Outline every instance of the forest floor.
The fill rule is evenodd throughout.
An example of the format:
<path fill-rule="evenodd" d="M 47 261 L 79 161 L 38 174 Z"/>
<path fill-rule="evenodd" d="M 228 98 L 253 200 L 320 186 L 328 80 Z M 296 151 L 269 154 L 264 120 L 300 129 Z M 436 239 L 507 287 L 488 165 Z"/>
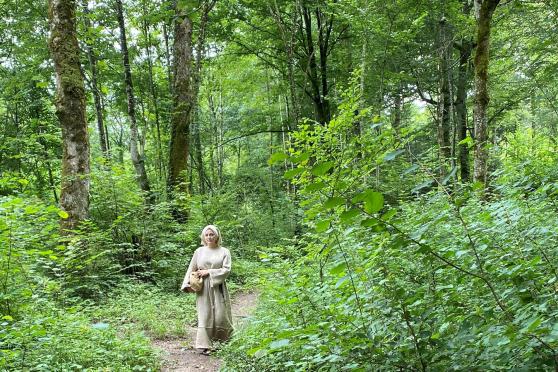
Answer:
<path fill-rule="evenodd" d="M 195 325 L 188 325 L 188 337 L 180 339 L 170 339 L 154 340 L 152 344 L 163 352 L 163 363 L 162 372 L 175 371 L 179 372 L 202 371 L 218 371 L 222 361 L 217 357 L 198 354 L 193 347 L 196 331 Z M 234 327 L 237 329 L 242 326 L 243 321 L 249 316 L 257 304 L 258 296 L 258 292 L 254 291 L 242 291 L 237 293 L 232 297 L 231 304 Z"/>

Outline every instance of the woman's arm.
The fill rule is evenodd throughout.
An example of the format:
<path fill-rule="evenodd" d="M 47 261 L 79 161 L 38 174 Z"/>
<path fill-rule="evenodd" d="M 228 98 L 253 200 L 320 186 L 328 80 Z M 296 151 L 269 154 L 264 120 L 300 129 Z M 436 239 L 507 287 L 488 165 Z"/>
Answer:
<path fill-rule="evenodd" d="M 224 247 L 225 253 L 223 260 L 222 267 L 218 269 L 210 269 L 206 270 L 210 278 L 210 286 L 212 287 L 223 283 L 229 275 L 231 270 L 231 258 L 230 251 Z"/>
<path fill-rule="evenodd" d="M 190 287 L 189 281 L 190 275 L 191 273 L 196 271 L 198 270 L 197 261 L 197 254 L 198 250 L 196 250 L 193 255 L 191 259 L 182 284 L 181 289 L 183 291 L 189 291 Z"/>

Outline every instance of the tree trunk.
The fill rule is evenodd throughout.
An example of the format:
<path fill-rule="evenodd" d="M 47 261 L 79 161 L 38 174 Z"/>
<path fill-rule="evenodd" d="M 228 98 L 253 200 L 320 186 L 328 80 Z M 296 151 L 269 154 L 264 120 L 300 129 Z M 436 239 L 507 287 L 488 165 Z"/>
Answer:
<path fill-rule="evenodd" d="M 90 169 L 89 157 L 90 151 L 86 117 L 86 106 L 84 84 L 80 68 L 79 48 L 76 33 L 75 15 L 76 7 L 75 1 L 69 0 L 49 0 L 50 37 L 49 46 L 54 62 L 57 92 L 56 103 L 56 114 L 60 122 L 62 131 L 63 154 L 61 175 L 62 183 L 60 198 L 61 209 L 67 213 L 68 217 L 61 220 L 60 225 L 62 233 L 67 234 L 69 230 L 75 229 L 81 221 L 87 219 L 89 207 Z"/>
<path fill-rule="evenodd" d="M 144 17 L 142 24 L 142 30 L 145 40 L 145 50 L 147 58 L 148 68 L 148 81 L 155 118 L 157 159 L 157 166 L 160 179 L 164 179 L 163 175 L 166 173 L 165 166 L 163 159 L 162 143 L 161 136 L 160 120 L 158 99 L 156 87 L 153 76 L 153 64 L 151 54 L 151 42 L 149 26 L 146 19 L 148 13 L 146 9 L 145 2 L 143 2 L 142 5 Z"/>
<path fill-rule="evenodd" d="M 451 38 L 448 21 L 444 18 L 439 23 L 439 49 L 440 53 L 439 60 L 439 88 L 437 138 L 439 147 L 440 167 L 440 178 L 445 177 L 449 168 L 449 162 L 451 158 L 450 134 L 451 130 L 451 115 L 450 111 L 452 102 L 450 88 L 450 68 L 451 52 L 452 48 L 451 43 Z"/>
<path fill-rule="evenodd" d="M 171 92 L 172 94 L 173 86 L 172 70 L 171 57 L 171 53 L 169 45 L 169 40 L 168 27 L 166 21 L 163 24 L 163 33 L 165 48 L 165 54 L 167 78 L 169 92 Z"/>
<path fill-rule="evenodd" d="M 216 0 L 210 0 L 203 3 L 198 40 L 196 46 L 196 54 L 195 65 L 192 64 L 193 60 L 192 21 L 184 11 L 175 6 L 176 18 L 174 32 L 174 70 L 173 93 L 173 104 L 174 108 L 171 121 L 172 125 L 169 162 L 168 188 L 170 192 L 181 183 L 181 173 L 185 171 L 187 167 L 190 141 L 189 131 L 194 117 L 199 88 L 202 56 L 204 47 L 205 33 L 209 13 L 215 4 Z"/>
<path fill-rule="evenodd" d="M 131 159 L 135 169 L 137 181 L 141 190 L 146 194 L 146 200 L 149 204 L 153 202 L 153 198 L 148 180 L 143 157 L 138 150 L 138 130 L 136 118 L 135 97 L 134 97 L 132 77 L 127 44 L 125 27 L 122 4 L 122 0 L 115 0 L 117 15 L 120 32 L 120 41 L 124 70 L 124 79 L 126 91 L 128 107 L 128 115 L 130 123 L 130 147 Z"/>
<path fill-rule="evenodd" d="M 474 119 L 474 142 L 475 146 L 474 167 L 474 180 L 487 185 L 487 173 L 488 151 L 487 147 L 488 131 L 488 119 L 487 110 L 489 102 L 489 95 L 487 83 L 488 79 L 489 53 L 492 16 L 500 0 L 475 0 L 478 12 L 477 25 L 477 45 L 474 62 L 475 64 L 475 96 Z"/>
<path fill-rule="evenodd" d="M 311 84 L 311 91 L 306 90 L 306 92 L 311 98 L 314 104 L 316 121 L 321 124 L 325 124 L 329 121 L 330 117 L 329 105 L 326 99 L 327 89 L 328 89 L 327 80 L 327 66 L 328 42 L 331 29 L 330 27 L 324 36 L 323 29 L 324 25 L 320 17 L 321 12 L 317 9 L 316 12 L 319 24 L 318 37 L 318 51 L 320 54 L 320 73 L 321 77 L 318 76 L 318 65 L 316 57 L 316 51 L 314 45 L 314 39 L 312 31 L 312 18 L 310 9 L 302 5 L 301 10 L 303 22 L 301 26 L 305 41 L 306 55 L 308 60 L 305 72 Z"/>
<path fill-rule="evenodd" d="M 194 157 L 196 161 L 196 167 L 198 172 L 199 192 L 202 196 L 206 193 L 205 186 L 205 181 L 206 177 L 205 172 L 203 160 L 203 156 L 201 144 L 201 139 L 200 132 L 199 123 L 195 123 L 192 128 L 194 147 L 195 156 Z"/>
<path fill-rule="evenodd" d="M 403 102 L 403 95 L 401 87 L 400 87 L 395 94 L 394 101 L 394 115 L 393 119 L 392 126 L 395 132 L 398 137 L 401 129 L 402 118 Z"/>
<path fill-rule="evenodd" d="M 192 116 L 192 20 L 176 8 L 176 17 L 174 31 L 174 57 L 173 92 L 173 110 L 171 120 L 171 136 L 170 143 L 169 164 L 168 168 L 169 172 L 167 186 L 170 193 L 185 180 L 184 178 L 187 167 L 189 152 L 189 132 Z M 182 192 L 187 189 L 181 188 Z"/>
<path fill-rule="evenodd" d="M 85 47 L 91 71 L 91 90 L 93 95 L 97 121 L 97 125 L 99 136 L 100 148 L 105 159 L 109 160 L 109 157 L 107 141 L 103 116 L 103 112 L 101 102 L 101 95 L 98 82 L 97 65 L 97 59 L 92 47 L 92 42 L 86 38 Z M 86 30 L 91 29 L 91 22 L 89 18 L 88 0 L 83 0 L 82 5 L 84 12 L 84 25 Z"/>
<path fill-rule="evenodd" d="M 456 120 L 458 139 L 459 143 L 467 138 L 468 123 L 467 106 L 467 93 L 469 77 L 468 68 L 473 46 L 471 40 L 462 39 L 459 49 L 460 55 L 458 71 L 458 77 L 456 93 Z M 459 153 L 458 157 L 460 170 L 461 182 L 465 183 L 470 181 L 469 150 L 469 146 L 466 142 L 459 145 Z"/>

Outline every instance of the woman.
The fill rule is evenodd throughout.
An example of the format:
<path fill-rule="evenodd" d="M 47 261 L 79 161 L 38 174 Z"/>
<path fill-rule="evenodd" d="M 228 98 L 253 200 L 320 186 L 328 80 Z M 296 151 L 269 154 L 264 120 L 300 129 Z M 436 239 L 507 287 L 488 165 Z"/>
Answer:
<path fill-rule="evenodd" d="M 230 299 L 225 281 L 231 271 L 231 256 L 229 250 L 221 246 L 221 235 L 218 228 L 213 225 L 208 225 L 201 232 L 201 242 L 203 246 L 196 249 L 191 260 L 181 288 L 182 291 L 193 292 L 189 282 L 191 273 L 196 272 L 203 280 L 203 289 L 197 293 L 197 304 L 198 325 L 195 346 L 198 352 L 208 355 L 212 345 L 212 340 L 227 340 L 232 332 L 232 321 Z"/>

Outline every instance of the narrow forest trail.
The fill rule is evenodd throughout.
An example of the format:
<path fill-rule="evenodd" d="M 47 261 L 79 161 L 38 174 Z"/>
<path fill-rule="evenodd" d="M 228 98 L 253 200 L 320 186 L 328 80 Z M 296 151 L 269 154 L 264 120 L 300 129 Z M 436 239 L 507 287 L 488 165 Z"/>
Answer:
<path fill-rule="evenodd" d="M 218 371 L 221 364 L 221 360 L 215 357 L 202 355 L 196 353 L 192 346 L 195 338 L 196 331 L 196 327 L 189 325 L 188 334 L 187 338 L 166 340 L 153 340 L 153 346 L 163 351 L 163 363 L 162 372 L 175 371 L 179 372 L 202 371 Z M 231 306 L 234 325 L 236 330 L 240 326 L 244 319 L 251 314 L 257 303 L 258 297 L 258 293 L 254 291 L 240 292 L 233 296 Z"/>

